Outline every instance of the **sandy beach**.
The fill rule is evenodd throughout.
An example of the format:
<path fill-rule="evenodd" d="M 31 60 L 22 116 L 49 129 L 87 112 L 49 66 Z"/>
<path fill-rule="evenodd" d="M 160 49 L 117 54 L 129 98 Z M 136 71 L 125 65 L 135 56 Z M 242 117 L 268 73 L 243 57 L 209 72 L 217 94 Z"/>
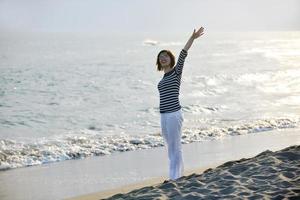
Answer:
<path fill-rule="evenodd" d="M 107 199 L 111 200 L 132 199 L 191 199 L 285 199 L 297 199 L 300 195 L 300 145 L 294 145 L 281 150 L 273 152 L 268 150 L 263 152 L 252 158 L 236 160 L 227 162 L 215 168 L 209 168 L 200 174 L 199 171 L 190 175 L 182 177 L 174 181 L 170 180 L 158 184 L 145 186 L 149 183 L 144 182 L 144 187 L 133 190 L 127 193 L 119 193 L 107 198 L 104 197 L 117 190 L 96 195 L 92 195 L 88 197 L 79 199 Z M 120 190 L 124 192 L 138 186 L 131 185 Z"/>
<path fill-rule="evenodd" d="M 229 138 L 220 143 L 212 143 L 208 146 L 218 145 L 213 148 L 214 150 L 227 152 L 219 156 L 224 158 L 222 159 L 218 158 L 218 154 L 214 154 L 215 161 L 203 167 L 194 168 L 194 170 L 186 170 L 183 176 L 175 181 L 170 180 L 165 176 L 156 177 L 135 183 L 96 192 L 71 198 L 73 200 L 114 199 L 196 199 L 285 199 L 283 198 L 294 199 L 300 195 L 300 168 L 299 164 L 300 156 L 300 143 L 298 130 L 287 131 L 268 132 L 259 134 Z M 210 160 L 207 156 L 204 160 Z M 230 148 L 227 147 L 228 143 L 230 143 Z M 218 148 L 222 145 L 222 150 Z M 206 152 L 209 156 L 213 155 Z M 186 151 L 192 152 L 186 148 Z M 195 154 L 199 153 L 195 150 Z"/>

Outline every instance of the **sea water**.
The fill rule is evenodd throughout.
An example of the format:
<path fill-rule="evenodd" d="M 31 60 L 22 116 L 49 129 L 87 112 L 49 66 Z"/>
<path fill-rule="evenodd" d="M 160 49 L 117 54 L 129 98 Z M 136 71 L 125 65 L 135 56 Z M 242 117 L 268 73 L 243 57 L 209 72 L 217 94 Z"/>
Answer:
<path fill-rule="evenodd" d="M 157 86 L 164 72 L 158 72 L 155 65 L 158 52 L 163 49 L 170 49 L 177 58 L 189 35 L 182 33 L 171 35 L 148 34 L 106 35 L 97 34 L 37 33 L 0 33 L 0 170 L 99 155 L 107 155 L 116 152 L 152 148 L 164 145 L 160 132 L 159 97 Z M 263 131 L 299 127 L 300 113 L 300 32 L 227 32 L 211 33 L 207 32 L 193 44 L 186 59 L 182 76 L 180 99 L 184 117 L 182 143 L 219 139 L 224 137 L 245 134 L 258 134 Z"/>

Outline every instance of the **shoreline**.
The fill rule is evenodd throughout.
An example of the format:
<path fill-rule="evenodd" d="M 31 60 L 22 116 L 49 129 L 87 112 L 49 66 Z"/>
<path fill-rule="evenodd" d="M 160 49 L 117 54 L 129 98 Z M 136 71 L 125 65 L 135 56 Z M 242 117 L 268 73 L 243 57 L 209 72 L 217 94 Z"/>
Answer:
<path fill-rule="evenodd" d="M 88 196 L 99 193 L 104 192 L 108 195 L 113 191 L 117 193 L 116 189 L 127 187 L 129 191 L 132 187 L 140 187 L 140 184 L 147 183 L 150 185 L 162 183 L 167 178 L 168 172 L 168 162 L 166 149 L 163 147 L 130 152 L 118 153 L 107 156 L 92 157 L 80 160 L 71 160 L 43 165 L 16 169 L 0 172 L 0 198 L 4 200 L 44 199 L 45 200 L 74 198 Z M 292 129 L 269 131 L 259 133 L 228 137 L 217 140 L 201 142 L 197 142 L 183 145 L 183 154 L 185 174 L 190 176 L 190 171 L 197 170 L 201 173 L 204 170 L 229 161 L 252 157 L 266 150 L 276 151 L 292 145 L 300 145 L 300 129 Z"/>
<path fill-rule="evenodd" d="M 241 152 L 246 151 L 239 155 L 243 155 L 241 156 L 233 155 L 237 153 L 235 149 L 232 153 L 231 151 L 232 156 L 229 156 L 237 159 L 221 159 L 216 155 L 220 153 L 217 146 L 215 148 L 217 154 L 212 154 L 216 156 L 214 162 L 210 162 L 210 164 L 202 167 L 196 167 L 192 170 L 185 171 L 183 177 L 192 176 L 196 174 L 201 174 L 207 170 L 216 169 L 220 165 L 230 162 L 237 162 L 244 159 L 250 159 L 267 150 L 277 151 L 292 145 L 280 146 L 284 143 L 284 139 L 290 139 L 294 141 L 294 144 L 300 144 L 300 140 L 299 129 L 294 130 L 284 131 L 274 131 L 262 133 L 259 135 L 246 135 L 238 137 L 227 138 L 221 141 L 219 145 L 223 147 L 225 151 L 230 151 L 226 146 L 227 142 L 231 143 L 230 147 L 237 148 L 233 146 L 242 147 Z M 95 199 L 108 198 L 114 195 L 127 193 L 147 187 L 154 188 L 164 184 L 163 183 L 164 180 L 169 179 L 165 176 L 161 176 L 159 177 L 150 179 L 143 181 L 137 183 L 124 185 L 120 187 L 116 187 L 112 189 L 95 192 L 83 195 L 75 196 L 71 198 L 65 198 L 71 200 L 91 200 Z M 262 143 L 268 143 L 268 139 L 271 144 L 267 144 L 268 148 L 261 148 L 262 150 L 255 153 L 249 153 L 255 144 L 257 149 L 260 149 L 259 145 Z M 203 159 L 205 160 L 209 160 L 209 156 Z M 204 151 L 204 155 L 209 153 L 205 153 L 205 149 L 201 149 Z M 248 143 L 249 147 L 244 145 Z M 222 152 L 219 156 L 222 157 Z M 197 153 L 197 151 L 194 152 Z"/>
<path fill-rule="evenodd" d="M 234 199 L 249 198 L 258 199 L 262 198 L 291 199 L 295 199 L 300 196 L 300 187 L 299 182 L 300 170 L 297 164 L 300 160 L 300 145 L 293 145 L 274 152 L 267 150 L 260 153 L 250 158 L 244 158 L 237 160 L 228 161 L 216 167 L 205 170 L 198 169 L 192 174 L 186 173 L 181 177 L 174 181 L 170 180 L 163 184 L 161 179 L 156 179 L 160 181 L 155 183 L 155 179 L 135 185 L 131 185 L 116 189 L 73 198 L 71 200 L 83 200 L 106 199 L 114 200 L 121 199 L 138 199 L 142 200 L 151 199 L 194 199 L 219 198 Z"/>

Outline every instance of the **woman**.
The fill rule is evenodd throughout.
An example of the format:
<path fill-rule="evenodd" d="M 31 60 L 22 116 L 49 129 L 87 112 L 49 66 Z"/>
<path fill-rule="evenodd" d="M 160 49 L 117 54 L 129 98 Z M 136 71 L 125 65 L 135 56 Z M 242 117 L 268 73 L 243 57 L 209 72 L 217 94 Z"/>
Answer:
<path fill-rule="evenodd" d="M 159 105 L 161 120 L 161 126 L 162 134 L 165 143 L 167 147 L 169 162 L 169 176 L 172 181 L 182 176 L 184 171 L 182 154 L 181 139 L 181 130 L 183 119 L 181 108 L 179 101 L 179 92 L 181 80 L 182 71 L 187 53 L 193 42 L 197 38 L 204 34 L 204 28 L 202 27 L 197 31 L 194 29 L 193 33 L 180 53 L 180 54 L 177 62 L 175 66 L 175 58 L 173 54 L 168 50 L 163 50 L 159 52 L 156 63 L 158 71 L 164 71 L 164 76 L 158 84 L 158 88 L 160 97 L 160 107 Z"/>

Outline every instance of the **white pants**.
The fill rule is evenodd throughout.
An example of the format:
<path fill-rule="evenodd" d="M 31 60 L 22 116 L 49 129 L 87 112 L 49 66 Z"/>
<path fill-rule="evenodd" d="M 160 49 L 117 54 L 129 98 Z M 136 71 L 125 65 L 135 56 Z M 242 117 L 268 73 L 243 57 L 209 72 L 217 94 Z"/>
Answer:
<path fill-rule="evenodd" d="M 163 135 L 165 145 L 167 149 L 169 161 L 169 176 L 171 180 L 174 180 L 182 176 L 184 170 L 182 152 L 181 138 L 182 132 L 181 130 L 182 126 L 182 122 L 184 121 L 183 116 L 181 109 L 177 111 L 170 113 L 161 113 L 161 121 L 162 137 Z"/>

